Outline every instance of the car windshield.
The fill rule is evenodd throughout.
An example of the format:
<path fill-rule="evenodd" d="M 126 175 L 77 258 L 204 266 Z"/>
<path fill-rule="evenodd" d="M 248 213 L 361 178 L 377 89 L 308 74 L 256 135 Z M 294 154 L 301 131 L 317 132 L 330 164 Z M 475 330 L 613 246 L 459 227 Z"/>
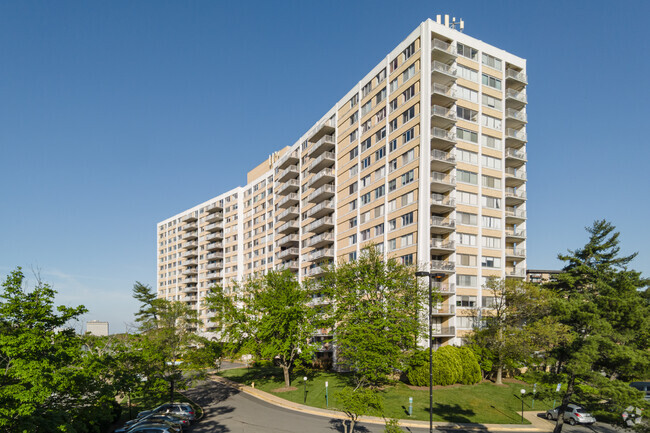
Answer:
<path fill-rule="evenodd" d="M 586 414 L 587 412 L 586 410 L 582 408 L 579 408 L 575 410 L 575 412 L 583 414 Z"/>

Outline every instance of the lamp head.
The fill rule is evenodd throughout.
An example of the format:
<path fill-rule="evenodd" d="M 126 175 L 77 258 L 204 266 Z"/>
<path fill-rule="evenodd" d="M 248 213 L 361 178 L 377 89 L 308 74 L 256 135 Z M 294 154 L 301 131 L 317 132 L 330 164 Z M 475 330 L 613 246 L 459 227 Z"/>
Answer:
<path fill-rule="evenodd" d="M 523 396 L 526 392 L 526 390 L 525 389 L 521 389 L 520 391 Z"/>
<path fill-rule="evenodd" d="M 430 275 L 430 273 L 426 271 L 416 271 L 415 273 L 416 277 L 426 277 Z"/>
<path fill-rule="evenodd" d="M 305 376 L 303 379 L 305 382 L 309 379 Z"/>

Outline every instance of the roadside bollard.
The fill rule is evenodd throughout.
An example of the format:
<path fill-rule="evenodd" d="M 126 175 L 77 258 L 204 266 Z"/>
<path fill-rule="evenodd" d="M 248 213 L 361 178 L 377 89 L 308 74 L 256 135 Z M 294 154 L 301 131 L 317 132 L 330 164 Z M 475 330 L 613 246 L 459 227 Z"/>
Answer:
<path fill-rule="evenodd" d="M 408 413 L 409 411 L 409 416 L 412 416 L 413 402 L 413 397 L 409 397 L 409 408 Z"/>

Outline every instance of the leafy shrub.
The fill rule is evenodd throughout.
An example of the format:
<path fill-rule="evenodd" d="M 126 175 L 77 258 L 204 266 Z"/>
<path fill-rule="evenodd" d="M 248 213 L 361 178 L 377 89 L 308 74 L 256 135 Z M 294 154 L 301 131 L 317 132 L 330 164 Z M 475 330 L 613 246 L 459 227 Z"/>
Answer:
<path fill-rule="evenodd" d="M 444 346 L 432 353 L 432 366 L 433 384 L 446 386 L 458 383 L 467 384 L 473 384 L 481 381 L 481 372 L 476 358 L 470 349 L 451 346 Z M 428 386 L 429 382 L 429 372 L 428 349 L 418 352 L 413 355 L 410 361 L 406 376 L 410 384 L 417 386 Z"/>

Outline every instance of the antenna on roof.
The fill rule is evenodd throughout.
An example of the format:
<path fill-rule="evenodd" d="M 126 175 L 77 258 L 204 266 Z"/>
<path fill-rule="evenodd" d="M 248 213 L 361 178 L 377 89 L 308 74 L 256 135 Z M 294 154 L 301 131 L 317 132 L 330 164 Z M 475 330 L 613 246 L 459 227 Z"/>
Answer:
<path fill-rule="evenodd" d="M 463 32 L 464 28 L 464 22 L 462 18 L 459 18 L 457 22 L 456 17 L 453 17 L 451 23 L 449 23 L 449 27 L 453 29 L 460 30 L 458 31 Z"/>

